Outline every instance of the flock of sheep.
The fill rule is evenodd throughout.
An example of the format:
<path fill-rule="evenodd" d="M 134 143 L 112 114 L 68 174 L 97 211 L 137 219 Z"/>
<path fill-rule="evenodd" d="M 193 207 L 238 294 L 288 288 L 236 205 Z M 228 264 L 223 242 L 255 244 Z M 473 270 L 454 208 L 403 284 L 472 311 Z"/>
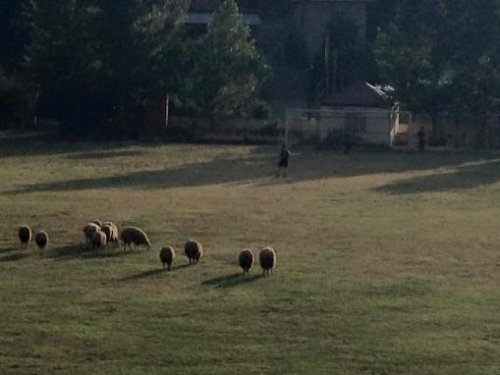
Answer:
<path fill-rule="evenodd" d="M 150 249 L 152 246 L 147 234 L 141 229 L 136 227 L 128 227 L 124 229 L 119 233 L 118 227 L 112 222 L 103 222 L 97 219 L 91 221 L 84 226 L 83 231 L 87 244 L 98 250 L 105 248 L 109 243 L 119 246 L 119 239 L 122 240 L 124 252 L 128 248 L 132 251 L 132 243 L 135 247 L 140 246 L 145 246 Z M 260 265 L 265 276 L 272 275 L 273 270 L 276 265 L 276 253 L 274 249 L 270 247 L 265 247 L 260 251 L 259 256 Z M 197 264 L 203 255 L 203 246 L 199 241 L 193 240 L 188 240 L 184 246 L 184 252 L 189 261 L 189 264 Z M 238 259 L 239 266 L 243 269 L 243 275 L 248 274 L 254 263 L 255 258 L 251 249 L 245 249 L 240 252 Z M 159 256 L 163 267 L 170 271 L 173 262 L 175 258 L 175 250 L 171 245 L 161 248 Z M 26 249 L 34 234 L 29 226 L 23 224 L 18 231 L 18 235 L 22 248 Z M 42 250 L 48 245 L 49 237 L 46 231 L 41 230 L 35 234 L 34 239 L 38 247 Z"/>

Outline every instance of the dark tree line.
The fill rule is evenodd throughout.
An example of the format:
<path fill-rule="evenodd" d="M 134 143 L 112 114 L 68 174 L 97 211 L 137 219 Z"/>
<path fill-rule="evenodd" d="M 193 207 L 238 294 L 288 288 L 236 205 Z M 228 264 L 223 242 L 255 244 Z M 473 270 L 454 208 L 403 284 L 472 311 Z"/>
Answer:
<path fill-rule="evenodd" d="M 257 97 L 268 70 L 246 26 L 242 25 L 235 0 L 221 0 L 216 17 L 205 34 L 193 34 L 180 22 L 190 4 L 188 0 L 60 0 L 56 4 L 50 0 L 2 0 L 0 7 L 0 125 L 23 122 L 33 113 L 58 120 L 71 130 L 98 128 L 102 122 L 120 114 L 133 112 L 147 99 L 157 100 L 168 94 L 178 112 L 204 115 L 215 121 L 221 117 L 250 112 L 249 105 Z M 311 106 L 319 103 L 323 97 L 360 79 L 393 86 L 396 98 L 407 108 L 434 116 L 444 112 L 458 117 L 464 114 L 474 116 L 479 144 L 483 138 L 487 114 L 498 110 L 500 91 L 499 63 L 500 57 L 500 19 L 499 0 L 378 0 L 370 5 L 366 43 L 358 43 L 359 25 L 353 15 L 336 12 L 332 15 L 324 44 L 309 62 L 302 53 L 303 41 L 297 32 L 290 35 L 268 36 L 264 50 L 270 53 L 267 60 L 277 64 L 287 64 L 309 77 L 308 89 Z M 279 19 L 280 14 L 291 14 L 292 0 L 263 3 L 267 17 Z M 274 62 L 273 51 L 283 51 L 283 61 Z M 283 41 L 284 45 L 273 47 L 273 39 Z"/>
<path fill-rule="evenodd" d="M 8 12 L 2 12 L 2 41 L 6 47 L 0 61 L 0 99 L 4 109 L 1 122 L 13 121 L 18 121 L 17 113 L 33 113 L 59 121 L 65 130 L 76 134 L 99 129 L 102 123 L 122 114 L 134 114 L 147 99 L 157 100 L 169 95 L 178 110 L 202 114 L 215 118 L 245 111 L 252 100 L 258 97 L 259 86 L 265 76 L 266 68 L 256 49 L 247 27 L 243 24 L 234 0 L 222 0 L 206 35 L 192 36 L 181 22 L 189 6 L 189 0 L 62 0 L 55 3 L 51 0 L 5 0 L 2 5 Z M 17 90 L 22 96 L 14 101 L 9 99 Z M 9 43 L 9 35 L 15 35 L 15 42 Z"/>
<path fill-rule="evenodd" d="M 500 29 L 500 9 L 498 0 L 422 0 L 417 2 L 409 0 L 387 0 L 391 5 L 391 17 L 378 27 L 374 46 L 374 50 L 381 80 L 394 86 L 397 98 L 405 105 L 415 111 L 427 113 L 435 118 L 439 113 L 446 113 L 458 118 L 464 115 L 472 116 L 476 127 L 477 145 L 484 144 L 486 121 L 488 113 L 499 111 L 500 87 L 499 65 L 500 61 L 500 44 L 498 40 Z"/>

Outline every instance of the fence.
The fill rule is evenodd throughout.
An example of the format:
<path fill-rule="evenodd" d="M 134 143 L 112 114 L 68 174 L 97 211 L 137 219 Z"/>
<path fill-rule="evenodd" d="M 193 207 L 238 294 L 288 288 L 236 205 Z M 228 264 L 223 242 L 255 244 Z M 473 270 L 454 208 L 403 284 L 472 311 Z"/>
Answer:
<path fill-rule="evenodd" d="M 290 109 L 286 111 L 285 126 L 283 137 L 285 143 L 291 146 L 298 146 L 309 145 L 330 148 L 339 148 L 356 145 L 365 145 L 392 146 L 395 137 L 399 130 L 399 123 L 400 113 L 389 109 L 371 110 L 364 109 L 344 110 L 320 109 L 315 110 L 307 109 Z"/>

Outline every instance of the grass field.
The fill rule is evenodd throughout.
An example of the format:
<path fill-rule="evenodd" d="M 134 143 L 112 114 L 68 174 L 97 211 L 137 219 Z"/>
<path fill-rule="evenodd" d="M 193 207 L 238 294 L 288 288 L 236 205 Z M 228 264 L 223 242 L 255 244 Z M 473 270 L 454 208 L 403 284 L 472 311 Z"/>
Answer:
<path fill-rule="evenodd" d="M 19 139 L 0 142 L 0 374 L 487 374 L 500 374 L 500 155 L 409 154 L 382 152 L 355 152 L 349 155 L 309 151 L 293 153 L 289 179 L 275 179 L 276 147 L 234 146 L 35 143 Z M 92 218 L 113 220 L 120 226 L 137 225 L 148 231 L 154 249 L 125 253 L 111 247 L 101 255 L 83 246 L 82 226 Z M 236 265 L 238 251 L 244 247 L 256 249 L 267 244 L 276 247 L 279 262 L 273 278 L 262 278 L 258 266 L 245 279 Z M 33 244 L 28 251 L 17 250 L 16 227 L 23 223 L 48 230 L 52 241 L 42 256 Z M 190 237 L 203 242 L 206 252 L 199 265 L 188 267 L 181 246 Z M 172 272 L 163 272 L 158 257 L 159 247 L 170 244 L 178 250 Z"/>

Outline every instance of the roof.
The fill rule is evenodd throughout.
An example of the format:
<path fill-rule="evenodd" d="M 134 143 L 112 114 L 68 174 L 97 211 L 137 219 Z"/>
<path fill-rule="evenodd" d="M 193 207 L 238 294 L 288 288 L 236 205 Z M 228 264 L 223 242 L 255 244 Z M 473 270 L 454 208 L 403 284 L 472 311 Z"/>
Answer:
<path fill-rule="evenodd" d="M 335 92 L 331 96 L 324 100 L 323 104 L 326 106 L 335 107 L 366 107 L 383 108 L 392 107 L 393 102 L 390 96 L 383 92 L 381 89 L 366 82 L 356 82 L 342 91 Z"/>
<path fill-rule="evenodd" d="M 214 14 L 210 12 L 188 12 L 184 20 L 184 23 L 189 24 L 210 24 L 213 20 Z M 247 25 L 252 26 L 260 25 L 261 21 L 260 17 L 256 14 L 241 14 L 243 22 Z"/>

